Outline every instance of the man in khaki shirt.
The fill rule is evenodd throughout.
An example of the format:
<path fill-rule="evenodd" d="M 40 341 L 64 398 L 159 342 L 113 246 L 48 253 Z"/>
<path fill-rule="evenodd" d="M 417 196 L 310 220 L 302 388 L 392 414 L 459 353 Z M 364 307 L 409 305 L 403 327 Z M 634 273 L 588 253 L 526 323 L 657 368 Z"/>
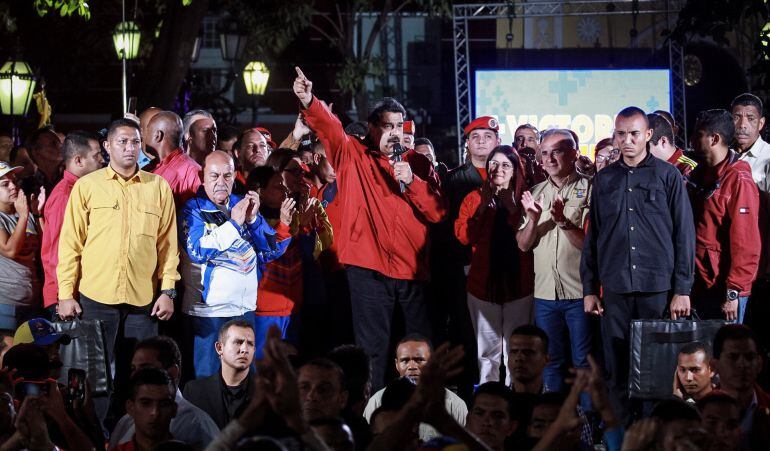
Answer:
<path fill-rule="evenodd" d="M 56 312 L 63 319 L 68 320 L 82 314 L 82 319 L 98 319 L 104 322 L 108 352 L 112 364 L 116 361 L 115 350 L 122 347 L 115 344 L 128 339 L 142 340 L 158 334 L 157 320 L 170 320 L 174 310 L 175 282 L 180 278 L 177 269 L 179 259 L 176 219 L 173 195 L 167 182 L 159 176 L 139 170 L 137 163 L 141 142 L 139 126 L 131 120 L 119 119 L 111 124 L 105 147 L 110 156 L 109 166 L 86 175 L 75 183 L 66 208 L 59 244 L 59 261 L 57 269 L 59 301 Z M 123 333 L 118 342 L 120 329 Z"/>
<path fill-rule="evenodd" d="M 568 129 L 549 129 L 544 132 L 540 143 L 539 156 L 548 175 L 547 179 L 522 195 L 522 206 L 527 214 L 516 237 L 522 252 L 533 249 L 535 268 L 535 322 L 549 337 L 548 353 L 550 360 L 544 371 L 544 383 L 551 390 L 560 391 L 564 385 L 562 370 L 567 348 L 571 347 L 572 367 L 588 367 L 587 356 L 591 345 L 589 319 L 584 312 L 582 289 L 579 269 L 584 236 L 584 223 L 587 216 L 590 185 L 589 180 L 580 176 L 574 168 L 578 157 L 577 144 Z M 569 335 L 569 341 L 565 340 L 565 328 Z"/>

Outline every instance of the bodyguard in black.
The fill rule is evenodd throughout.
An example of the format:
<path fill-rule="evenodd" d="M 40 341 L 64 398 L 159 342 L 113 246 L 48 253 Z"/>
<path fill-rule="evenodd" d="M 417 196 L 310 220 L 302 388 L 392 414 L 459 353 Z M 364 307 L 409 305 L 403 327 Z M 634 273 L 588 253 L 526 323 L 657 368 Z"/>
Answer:
<path fill-rule="evenodd" d="M 586 313 L 602 316 L 602 337 L 613 402 L 622 418 L 628 417 L 629 325 L 633 319 L 661 319 L 668 305 L 673 319 L 690 314 L 690 291 L 693 281 L 695 236 L 692 212 L 682 177 L 674 166 L 653 156 L 646 147 L 652 135 L 645 113 L 637 107 L 628 107 L 619 113 L 615 121 L 614 145 L 621 149 L 622 158 L 598 173 L 593 180 L 589 226 L 581 258 L 581 275 Z M 599 300 L 600 289 L 604 299 Z"/>

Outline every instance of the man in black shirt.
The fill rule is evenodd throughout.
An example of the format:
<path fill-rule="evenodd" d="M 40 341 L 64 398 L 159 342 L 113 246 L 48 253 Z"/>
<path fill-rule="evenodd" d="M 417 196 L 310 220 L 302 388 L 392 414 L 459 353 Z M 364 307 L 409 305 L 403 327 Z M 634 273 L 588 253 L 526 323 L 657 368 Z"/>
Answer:
<path fill-rule="evenodd" d="M 251 376 L 251 366 L 253 361 L 255 349 L 255 336 L 253 326 L 245 320 L 236 319 L 227 322 L 220 328 L 218 340 L 215 345 L 221 361 L 221 368 L 219 372 L 207 378 L 190 381 L 186 386 L 184 392 L 184 398 L 206 412 L 214 421 L 220 429 L 224 428 L 231 419 L 238 417 L 244 408 L 248 405 L 254 389 Z"/>
<path fill-rule="evenodd" d="M 590 221 L 581 259 L 581 275 L 586 313 L 602 316 L 602 336 L 613 401 L 621 418 L 628 416 L 629 325 L 633 319 L 660 319 L 669 305 L 669 296 L 673 295 L 669 309 L 672 319 L 690 315 L 690 292 L 693 281 L 695 236 L 692 212 L 681 174 L 674 166 L 652 156 L 647 147 L 652 134 L 646 114 L 637 107 L 627 107 L 619 113 L 615 121 L 614 145 L 621 150 L 622 158 L 598 173 L 593 180 L 591 199 Z M 604 299 L 598 298 L 601 288 Z"/>

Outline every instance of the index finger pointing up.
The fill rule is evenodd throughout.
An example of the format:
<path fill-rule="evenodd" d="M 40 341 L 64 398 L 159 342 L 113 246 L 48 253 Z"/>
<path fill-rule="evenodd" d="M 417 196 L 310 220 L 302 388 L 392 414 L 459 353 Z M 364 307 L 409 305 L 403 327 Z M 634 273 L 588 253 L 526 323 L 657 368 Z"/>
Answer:
<path fill-rule="evenodd" d="M 298 77 L 305 79 L 307 79 L 307 78 L 302 71 L 298 66 L 295 66 L 295 69 L 297 73 Z"/>

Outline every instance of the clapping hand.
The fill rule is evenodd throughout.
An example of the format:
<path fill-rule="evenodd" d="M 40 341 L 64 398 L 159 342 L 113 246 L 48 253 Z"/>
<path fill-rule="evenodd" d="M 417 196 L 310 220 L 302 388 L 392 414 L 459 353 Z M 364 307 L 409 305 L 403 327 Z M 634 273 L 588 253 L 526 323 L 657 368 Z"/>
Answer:
<path fill-rule="evenodd" d="M 16 200 L 14 202 L 14 206 L 16 211 L 20 218 L 27 217 L 30 211 L 29 206 L 28 200 L 23 190 L 19 188 Z"/>
<path fill-rule="evenodd" d="M 543 209 L 543 201 L 544 199 L 542 195 L 536 200 L 533 197 L 529 191 L 525 191 L 522 195 L 521 202 L 522 206 L 524 209 L 525 213 L 530 220 L 535 221 L 539 219 L 542 213 Z"/>
<path fill-rule="evenodd" d="M 39 215 L 43 215 L 46 198 L 46 192 L 45 187 L 41 187 L 38 195 L 33 193 L 30 200 L 31 204 L 30 206 L 32 214 Z"/>
<path fill-rule="evenodd" d="M 551 217 L 555 222 L 560 223 L 564 222 L 567 220 L 564 214 L 564 208 L 565 204 L 564 200 L 561 196 L 557 194 L 552 204 L 550 211 Z"/>
<path fill-rule="evenodd" d="M 291 224 L 293 216 L 296 212 L 296 202 L 293 198 L 287 197 L 282 203 L 280 210 L 280 222 L 287 226 Z"/>

